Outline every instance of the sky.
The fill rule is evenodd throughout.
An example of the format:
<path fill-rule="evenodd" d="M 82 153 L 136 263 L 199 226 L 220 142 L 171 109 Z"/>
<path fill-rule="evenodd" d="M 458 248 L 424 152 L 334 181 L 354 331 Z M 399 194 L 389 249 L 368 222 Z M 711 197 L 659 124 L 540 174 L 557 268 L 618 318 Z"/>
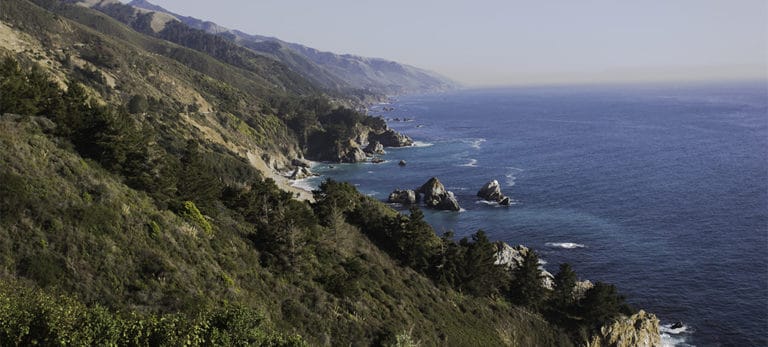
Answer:
<path fill-rule="evenodd" d="M 444 0 L 313 0 L 219 0 L 213 1 L 149 0 L 173 12 L 199 18 L 248 33 L 271 36 L 326 51 L 389 59 L 434 71 L 471 86 L 678 80 L 768 79 L 768 0 L 658 0 L 636 1 L 551 0 L 547 1 L 489 0 L 458 1 Z"/>

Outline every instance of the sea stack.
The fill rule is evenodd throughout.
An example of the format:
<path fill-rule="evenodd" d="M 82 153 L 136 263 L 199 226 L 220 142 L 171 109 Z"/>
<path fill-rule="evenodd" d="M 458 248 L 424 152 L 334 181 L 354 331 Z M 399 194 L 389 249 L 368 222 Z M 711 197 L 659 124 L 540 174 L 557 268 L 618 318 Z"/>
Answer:
<path fill-rule="evenodd" d="M 436 177 L 432 177 L 415 192 L 424 195 L 424 201 L 427 207 L 435 209 L 443 210 L 460 211 L 460 207 L 453 193 L 446 190 L 444 186 Z"/>
<path fill-rule="evenodd" d="M 502 194 L 501 191 L 499 182 L 496 180 L 492 180 L 484 185 L 478 192 L 477 196 L 485 200 L 499 203 L 501 205 L 510 205 L 510 198 Z"/>

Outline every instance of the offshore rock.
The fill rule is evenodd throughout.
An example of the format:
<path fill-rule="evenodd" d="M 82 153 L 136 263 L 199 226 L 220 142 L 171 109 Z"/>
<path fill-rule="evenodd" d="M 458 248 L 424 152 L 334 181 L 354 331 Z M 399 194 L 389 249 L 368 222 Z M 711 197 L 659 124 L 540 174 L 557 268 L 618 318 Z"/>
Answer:
<path fill-rule="evenodd" d="M 460 207 L 453 193 L 446 190 L 444 186 L 436 177 L 432 177 L 415 192 L 425 195 L 424 196 L 424 201 L 427 207 L 442 210 L 460 211 Z"/>
<path fill-rule="evenodd" d="M 658 318 L 653 314 L 640 310 L 639 312 L 629 317 L 625 316 L 619 318 L 601 327 L 599 333 L 591 337 L 587 344 L 587 347 L 661 347 L 661 339 Z"/>
<path fill-rule="evenodd" d="M 372 141 L 374 142 L 369 142 L 367 146 L 364 150 L 365 153 L 370 154 L 379 154 L 381 155 L 386 154 L 384 147 L 379 141 Z"/>
<path fill-rule="evenodd" d="M 379 142 L 385 147 L 407 147 L 413 145 L 413 140 L 409 137 L 405 135 L 399 133 L 391 129 L 387 129 L 381 133 L 371 132 L 369 133 L 368 140 L 371 142 Z"/>
<path fill-rule="evenodd" d="M 398 165 L 402 167 L 402 166 L 406 166 L 407 164 L 408 163 L 404 160 L 400 160 L 398 164 Z"/>
<path fill-rule="evenodd" d="M 510 199 L 502 194 L 499 182 L 496 180 L 492 180 L 484 185 L 478 192 L 477 196 L 485 200 L 499 203 L 501 205 L 510 205 Z"/>
<path fill-rule="evenodd" d="M 419 199 L 419 195 L 413 190 L 403 190 L 397 189 L 390 194 L 388 198 L 388 202 L 392 203 L 409 204 L 416 204 Z"/>

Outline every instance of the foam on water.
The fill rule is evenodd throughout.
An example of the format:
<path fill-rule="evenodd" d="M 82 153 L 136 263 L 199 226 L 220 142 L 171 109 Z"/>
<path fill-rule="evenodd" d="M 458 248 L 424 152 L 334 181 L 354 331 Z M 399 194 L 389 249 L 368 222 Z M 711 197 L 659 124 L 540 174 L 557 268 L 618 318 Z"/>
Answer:
<path fill-rule="evenodd" d="M 434 145 L 435 144 L 427 142 L 419 141 L 414 141 L 412 145 L 412 147 L 429 147 Z"/>
<path fill-rule="evenodd" d="M 290 183 L 291 186 L 310 192 L 314 190 L 319 189 L 319 185 L 320 181 L 317 177 L 312 177 L 308 178 L 295 180 Z"/>
<path fill-rule="evenodd" d="M 468 163 L 460 165 L 460 166 L 465 167 L 477 167 L 477 160 L 475 159 L 470 159 Z"/>
<path fill-rule="evenodd" d="M 466 142 L 469 143 L 471 148 L 477 149 L 481 149 L 481 147 L 482 143 L 486 142 L 486 139 L 484 138 L 476 138 L 478 139 L 473 139 Z"/>
<path fill-rule="evenodd" d="M 514 186 L 516 181 L 516 174 L 525 170 L 513 167 L 507 167 L 508 171 L 505 175 L 506 179 L 505 182 L 507 186 Z"/>
<path fill-rule="evenodd" d="M 569 242 L 548 242 L 544 245 L 551 247 L 569 249 L 581 248 L 585 248 L 586 246 L 582 244 Z"/>
<path fill-rule="evenodd" d="M 661 343 L 662 347 L 690 347 L 695 346 L 687 342 L 689 337 L 693 331 L 687 325 L 683 325 L 682 327 L 674 329 L 672 328 L 672 324 L 660 324 Z"/>

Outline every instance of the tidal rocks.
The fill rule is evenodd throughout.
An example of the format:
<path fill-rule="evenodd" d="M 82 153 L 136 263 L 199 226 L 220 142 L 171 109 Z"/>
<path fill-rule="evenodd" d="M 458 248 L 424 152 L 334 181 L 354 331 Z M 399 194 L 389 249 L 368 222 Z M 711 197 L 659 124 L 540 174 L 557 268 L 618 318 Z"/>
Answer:
<path fill-rule="evenodd" d="M 375 164 L 383 163 L 385 160 L 383 158 L 377 157 L 375 157 L 371 159 L 371 162 Z"/>
<path fill-rule="evenodd" d="M 311 163 L 308 160 L 300 158 L 295 158 L 291 160 L 291 165 L 298 167 L 310 168 L 311 167 Z"/>
<path fill-rule="evenodd" d="M 312 173 L 309 168 L 303 167 L 297 167 L 289 177 L 290 179 L 294 180 L 303 179 L 309 177 L 315 176 L 317 174 Z"/>
<path fill-rule="evenodd" d="M 424 202 L 427 207 L 442 210 L 460 211 L 460 207 L 453 193 L 446 190 L 442 183 L 434 176 L 417 190 L 417 192 L 424 195 Z"/>
<path fill-rule="evenodd" d="M 510 204 L 510 198 L 505 196 L 501 192 L 500 185 L 497 180 L 493 180 L 485 184 L 478 192 L 477 196 L 485 200 L 499 203 L 501 205 L 505 205 L 505 206 Z"/>
<path fill-rule="evenodd" d="M 368 143 L 368 144 L 364 150 L 365 153 L 370 154 L 382 154 L 380 155 L 386 154 L 384 147 L 379 141 L 373 141 Z"/>
<path fill-rule="evenodd" d="M 413 190 L 403 190 L 397 189 L 390 194 L 388 198 L 388 202 L 392 203 L 409 204 L 416 204 L 419 199 L 419 195 Z"/>
<path fill-rule="evenodd" d="M 384 131 L 379 133 L 373 132 L 369 133 L 368 140 L 371 142 L 377 142 L 381 143 L 385 147 L 407 147 L 413 145 L 413 140 L 409 137 L 405 135 L 399 133 L 391 129 L 387 129 Z"/>
<path fill-rule="evenodd" d="M 402 167 L 402 166 L 406 166 L 407 164 L 408 163 L 404 160 L 400 160 L 398 164 L 398 165 Z"/>
<path fill-rule="evenodd" d="M 591 337 L 592 338 L 587 345 L 591 347 L 605 347 L 609 346 L 614 347 L 652 347 L 661 346 L 661 339 L 659 327 L 659 320 L 654 314 L 646 313 L 643 309 L 630 317 L 624 316 L 619 318 L 601 327 L 599 332 Z"/>

